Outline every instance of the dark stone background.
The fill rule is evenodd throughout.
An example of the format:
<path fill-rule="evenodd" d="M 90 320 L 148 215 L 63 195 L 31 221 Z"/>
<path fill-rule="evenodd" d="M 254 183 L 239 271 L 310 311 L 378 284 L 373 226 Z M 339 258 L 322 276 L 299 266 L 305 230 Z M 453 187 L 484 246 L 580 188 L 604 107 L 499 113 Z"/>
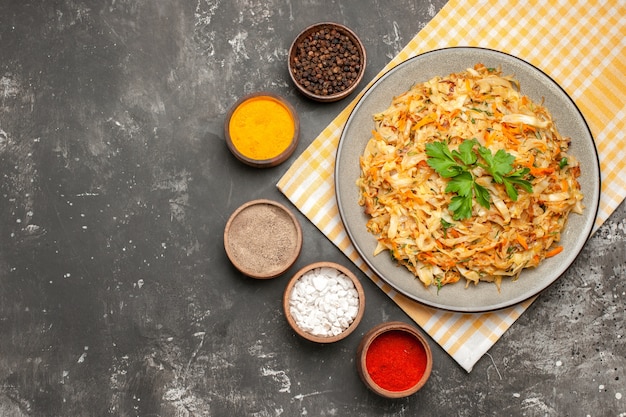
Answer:
<path fill-rule="evenodd" d="M 330 346 L 316 346 L 300 340 L 288 329 L 279 304 L 287 277 L 258 282 L 239 275 L 224 256 L 222 233 L 229 214 L 242 203 L 255 198 L 269 198 L 289 204 L 274 186 L 290 163 L 266 170 L 250 169 L 231 157 L 223 140 L 223 118 L 228 108 L 244 94 L 265 89 L 285 96 L 300 112 L 302 135 L 295 159 L 349 101 L 321 105 L 304 99 L 291 85 L 286 68 L 286 54 L 294 35 L 313 22 L 331 20 L 347 24 L 361 36 L 368 51 L 368 67 L 363 86 L 443 7 L 443 0 L 413 1 L 227 0 L 3 0 L 0 4 L 0 416 L 412 416 L 417 415 L 626 416 L 624 301 L 626 297 L 625 204 L 591 239 L 572 268 L 547 290 L 475 367 L 469 375 L 433 342 L 434 372 L 425 389 L 407 399 L 392 401 L 373 396 L 359 381 L 354 364 L 355 347 L 366 330 L 384 320 L 411 320 L 363 275 L 306 219 L 298 213 L 304 232 L 303 253 L 291 271 L 313 261 L 332 260 L 348 266 L 363 279 L 368 305 L 360 327 L 348 339 Z"/>

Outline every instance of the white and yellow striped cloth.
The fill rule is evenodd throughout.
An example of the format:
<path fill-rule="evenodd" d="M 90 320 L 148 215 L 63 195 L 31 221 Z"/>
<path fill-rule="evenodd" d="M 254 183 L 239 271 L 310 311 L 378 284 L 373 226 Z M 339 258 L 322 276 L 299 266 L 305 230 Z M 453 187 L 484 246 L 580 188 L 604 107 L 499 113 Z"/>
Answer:
<path fill-rule="evenodd" d="M 602 195 L 596 228 L 602 224 L 626 196 L 626 3 L 622 0 L 605 1 L 531 0 L 526 2 L 482 0 L 451 0 L 406 46 L 381 72 L 376 78 L 410 57 L 432 50 L 452 46 L 479 46 L 507 52 L 534 64 L 558 82 L 575 101 L 589 124 L 599 152 L 602 177 Z M 475 364 L 528 307 L 534 299 L 500 311 L 473 314 L 442 311 L 423 306 L 397 293 L 370 271 L 352 246 L 344 230 L 336 204 L 333 175 L 336 149 L 343 126 L 360 95 L 330 123 L 298 158 L 277 184 L 284 195 L 465 369 L 469 373 Z"/>

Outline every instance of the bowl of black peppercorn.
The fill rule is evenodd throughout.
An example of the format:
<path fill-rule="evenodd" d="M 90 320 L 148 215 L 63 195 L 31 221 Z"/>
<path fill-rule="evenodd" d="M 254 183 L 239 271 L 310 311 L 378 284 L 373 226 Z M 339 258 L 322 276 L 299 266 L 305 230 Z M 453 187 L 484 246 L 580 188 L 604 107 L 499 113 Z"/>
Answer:
<path fill-rule="evenodd" d="M 291 79 L 299 91 L 308 98 L 321 102 L 332 102 L 340 100 L 351 94 L 357 87 L 364 75 L 366 64 L 366 51 L 358 36 L 349 28 L 341 24 L 330 22 L 320 22 L 305 28 L 295 39 L 290 47 L 288 66 Z"/>

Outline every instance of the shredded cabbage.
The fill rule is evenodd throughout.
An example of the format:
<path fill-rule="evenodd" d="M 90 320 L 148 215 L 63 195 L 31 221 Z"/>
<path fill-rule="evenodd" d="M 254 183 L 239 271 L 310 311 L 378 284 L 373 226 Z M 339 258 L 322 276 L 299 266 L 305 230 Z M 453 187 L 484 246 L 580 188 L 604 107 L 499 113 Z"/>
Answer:
<path fill-rule="evenodd" d="M 360 192 L 359 203 L 369 217 L 366 227 L 377 239 L 376 255 L 387 250 L 395 260 L 409 269 L 425 286 L 434 285 L 438 287 L 465 279 L 467 284 L 482 281 L 494 282 L 499 286 L 504 276 L 516 279 L 524 268 L 535 267 L 547 257 L 554 256 L 562 250 L 558 243 L 569 213 L 582 213 L 584 206 L 579 182 L 580 166 L 576 158 L 568 153 L 570 139 L 559 135 L 548 109 L 520 93 L 518 81 L 511 76 L 504 76 L 501 71 L 476 64 L 474 68 L 419 83 L 393 99 L 389 107 L 373 116 L 375 127 L 360 160 L 361 174 L 357 182 Z M 498 184 L 478 166 L 473 172 L 477 183 L 488 189 L 491 199 L 490 209 L 474 203 L 471 218 L 455 221 L 448 209 L 453 194 L 445 192 L 447 181 L 427 164 L 426 143 L 445 141 L 451 149 L 456 149 L 466 139 L 475 139 L 494 153 L 501 148 L 515 157 L 514 169 L 530 168 L 532 192 L 520 190 L 516 201 L 511 201 L 502 184 Z"/>

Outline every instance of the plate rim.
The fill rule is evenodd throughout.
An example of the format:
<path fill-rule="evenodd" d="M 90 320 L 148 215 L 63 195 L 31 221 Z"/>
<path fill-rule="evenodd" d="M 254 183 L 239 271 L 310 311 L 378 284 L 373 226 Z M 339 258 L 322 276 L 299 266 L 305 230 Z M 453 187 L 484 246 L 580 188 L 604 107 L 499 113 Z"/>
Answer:
<path fill-rule="evenodd" d="M 595 139 L 586 119 L 576 103 L 563 87 L 544 71 L 526 60 L 506 52 L 490 48 L 470 46 L 454 46 L 430 50 L 413 56 L 392 67 L 374 80 L 362 93 L 350 112 L 342 127 L 337 147 L 334 171 L 334 179 L 335 193 L 339 215 L 349 240 L 363 261 L 375 275 L 397 292 L 422 305 L 448 311 L 463 313 L 476 313 L 489 312 L 511 307 L 528 300 L 540 294 L 555 283 L 567 272 L 583 250 L 593 232 L 598 215 L 602 184 L 599 155 Z M 458 306 L 430 301 L 410 293 L 398 287 L 381 273 L 357 243 L 352 231 L 346 221 L 347 217 L 346 208 L 342 201 L 340 180 L 341 158 L 346 132 L 354 116 L 373 90 L 396 71 L 412 62 L 428 55 L 454 53 L 458 51 L 468 52 L 477 50 L 483 51 L 496 57 L 499 55 L 526 67 L 550 83 L 567 99 L 575 110 L 577 118 L 581 121 L 587 136 L 591 139 L 591 146 L 594 152 L 593 158 L 594 168 L 598 175 L 593 177 L 594 185 L 593 190 L 597 197 L 592 200 L 589 206 L 585 205 L 585 210 L 591 210 L 588 229 L 581 244 L 569 263 L 563 267 L 559 274 L 544 284 L 538 285 L 536 289 L 520 296 L 483 306 Z M 478 285 L 488 285 L 482 282 Z"/>

